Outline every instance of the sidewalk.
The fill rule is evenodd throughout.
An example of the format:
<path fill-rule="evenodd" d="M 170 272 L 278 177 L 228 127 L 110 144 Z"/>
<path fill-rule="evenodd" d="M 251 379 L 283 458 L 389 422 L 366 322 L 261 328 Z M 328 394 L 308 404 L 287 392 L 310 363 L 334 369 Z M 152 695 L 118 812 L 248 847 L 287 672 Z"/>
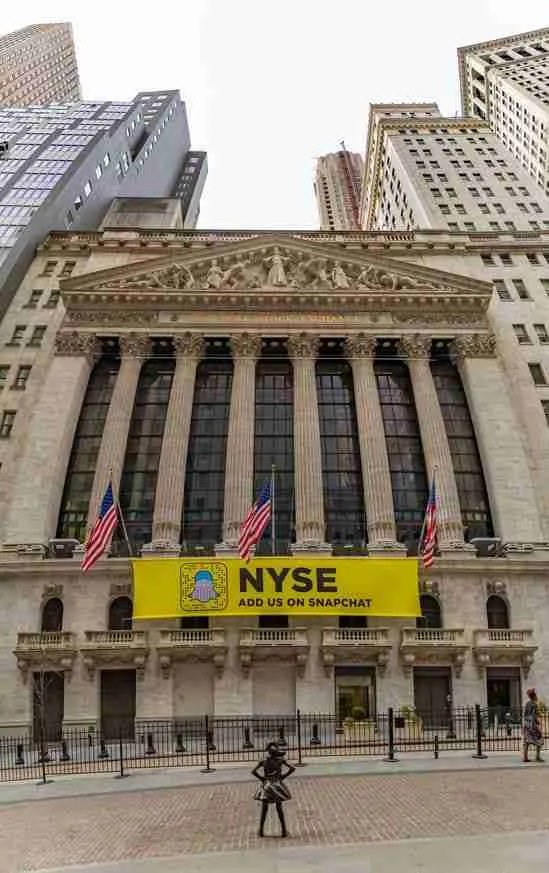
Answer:
<path fill-rule="evenodd" d="M 208 784 L 239 783 L 251 781 L 251 765 L 218 764 L 211 772 L 205 773 L 196 767 L 130 770 L 128 776 L 122 779 L 111 773 L 84 775 L 55 776 L 50 783 L 44 785 L 35 781 L 6 783 L 0 784 L 0 805 L 43 799 L 77 797 L 143 791 L 151 791 L 161 788 L 177 788 Z M 298 769 L 298 775 L 303 778 L 355 775 L 377 775 L 463 771 L 471 770 L 530 769 L 544 765 L 522 764 L 519 754 L 491 753 L 485 759 L 479 760 L 472 757 L 471 750 L 445 753 L 436 761 L 431 753 L 406 753 L 397 761 L 390 763 L 378 758 L 369 757 L 351 758 L 325 757 L 307 760 L 306 765 Z"/>
<path fill-rule="evenodd" d="M 182 856 L 178 858 L 123 862 L 50 869 L 46 873 L 183 873 L 288 873 L 394 873 L 399 870 L 405 873 L 467 873 L 547 873 L 549 853 L 549 832 L 531 832 L 504 834 L 493 836 L 408 840 L 393 843 L 363 844 L 316 847 L 267 846 L 264 850 Z"/>

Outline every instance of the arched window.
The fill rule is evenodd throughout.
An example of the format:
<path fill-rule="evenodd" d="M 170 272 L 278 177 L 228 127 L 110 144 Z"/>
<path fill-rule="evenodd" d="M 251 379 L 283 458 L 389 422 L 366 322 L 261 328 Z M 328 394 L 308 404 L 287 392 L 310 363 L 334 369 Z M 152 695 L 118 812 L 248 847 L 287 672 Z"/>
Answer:
<path fill-rule="evenodd" d="M 127 597 L 123 596 L 117 598 L 112 601 L 109 608 L 108 627 L 109 630 L 130 630 L 132 626 L 132 619 L 133 607 L 132 600 Z"/>
<path fill-rule="evenodd" d="M 508 605 L 502 597 L 496 595 L 492 595 L 488 597 L 486 605 L 488 629 L 506 629 L 510 628 L 509 617 Z"/>
<path fill-rule="evenodd" d="M 41 632 L 58 632 L 62 631 L 63 619 L 63 602 L 58 598 L 50 598 L 45 603 L 42 611 L 41 624 Z"/>
<path fill-rule="evenodd" d="M 440 605 L 437 599 L 431 595 L 423 593 L 420 597 L 420 605 L 422 616 L 415 621 L 418 628 L 442 628 L 442 621 Z"/>

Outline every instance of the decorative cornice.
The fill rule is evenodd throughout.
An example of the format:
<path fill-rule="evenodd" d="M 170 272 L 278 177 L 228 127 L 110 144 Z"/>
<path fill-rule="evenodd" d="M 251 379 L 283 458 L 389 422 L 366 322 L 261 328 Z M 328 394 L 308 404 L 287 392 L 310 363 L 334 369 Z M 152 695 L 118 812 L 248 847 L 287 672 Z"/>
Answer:
<path fill-rule="evenodd" d="M 489 358 L 496 357 L 497 353 L 496 348 L 496 337 L 492 334 L 471 334 L 457 337 L 451 344 L 451 356 L 454 361 L 458 362 L 466 358 L 474 357 L 479 358 Z"/>
<path fill-rule="evenodd" d="M 250 358 L 255 359 L 261 354 L 261 336 L 244 332 L 244 333 L 236 335 L 230 337 L 230 346 L 234 358 Z"/>
<path fill-rule="evenodd" d="M 317 355 L 320 342 L 320 338 L 316 335 L 303 332 L 289 337 L 287 345 L 289 358 L 295 359 L 315 359 Z"/>
<path fill-rule="evenodd" d="M 409 359 L 428 359 L 430 354 L 432 338 L 421 334 L 410 334 L 402 337 L 399 342 L 399 346 L 401 353 Z"/>
<path fill-rule="evenodd" d="M 375 336 L 369 335 L 361 332 L 361 333 L 347 337 L 345 341 L 345 352 L 348 359 L 372 358 L 375 354 L 377 340 Z"/>
<path fill-rule="evenodd" d="M 55 338 L 55 354 L 59 356 L 83 357 L 92 362 L 98 353 L 98 341 L 96 336 L 92 334 L 80 333 L 76 331 L 60 331 Z"/>
<path fill-rule="evenodd" d="M 204 349 L 204 339 L 202 335 L 189 332 L 179 335 L 173 336 L 173 346 L 176 357 L 183 357 L 197 359 L 201 359 Z"/>
<path fill-rule="evenodd" d="M 119 341 L 120 353 L 122 358 L 145 358 L 150 354 L 151 348 L 150 338 L 146 335 L 133 333 L 130 333 L 120 336 Z"/>

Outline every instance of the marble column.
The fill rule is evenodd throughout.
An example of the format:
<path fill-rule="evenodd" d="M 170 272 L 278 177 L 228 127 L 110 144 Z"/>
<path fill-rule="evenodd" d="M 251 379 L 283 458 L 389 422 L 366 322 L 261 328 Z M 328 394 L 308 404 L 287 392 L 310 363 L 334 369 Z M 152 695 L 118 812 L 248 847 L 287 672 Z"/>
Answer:
<path fill-rule="evenodd" d="M 459 497 L 446 430 L 429 361 L 430 357 L 431 338 L 421 335 L 409 335 L 402 338 L 400 345 L 403 352 L 406 356 L 412 384 L 428 478 L 431 484 L 435 468 L 438 500 L 438 542 L 442 551 L 466 548 L 464 538 Z"/>
<path fill-rule="evenodd" d="M 489 498 L 495 532 L 507 546 L 508 555 L 530 551 L 544 539 L 540 524 L 540 515 L 536 500 L 535 486 L 521 428 L 511 400 L 510 391 L 499 360 L 496 355 L 496 341 L 493 335 L 474 334 L 459 336 L 452 344 L 452 356 L 459 369 L 475 431 Z"/>
<path fill-rule="evenodd" d="M 143 551 L 158 555 L 159 552 L 175 555 L 180 553 L 181 522 L 184 494 L 187 454 L 193 404 L 196 369 L 204 349 L 204 341 L 201 335 L 188 333 L 173 337 L 176 364 L 170 394 L 159 462 L 152 527 L 152 543 L 146 545 Z"/>
<path fill-rule="evenodd" d="M 143 361 L 148 356 L 150 349 L 150 341 L 146 335 L 131 333 L 121 336 L 119 340 L 121 363 L 107 414 L 97 461 L 88 514 L 88 529 L 94 524 L 110 476 L 115 497 L 118 498 L 128 435 L 138 381 Z"/>
<path fill-rule="evenodd" d="M 295 511 L 296 542 L 293 547 L 294 552 L 324 552 L 330 550 L 330 545 L 325 542 L 325 528 L 321 448 L 316 381 L 315 364 L 320 339 L 313 335 L 302 333 L 288 337 L 288 352 L 293 365 L 294 401 L 294 451 Z"/>
<path fill-rule="evenodd" d="M 11 489 L 11 502 L 4 509 L 4 530 L 2 538 L 7 549 L 23 546 L 40 548 L 55 536 L 60 505 L 73 442 L 83 400 L 98 347 L 95 335 L 64 331 L 56 335 L 55 351 L 36 403 L 29 418 L 25 436 L 19 436 L 17 429 L 19 423 L 16 417 L 15 438 L 21 442 Z"/>
<path fill-rule="evenodd" d="M 376 337 L 361 333 L 347 338 L 345 342 L 346 355 L 352 367 L 359 445 L 361 461 L 369 552 L 401 550 L 405 553 L 407 548 L 397 542 L 391 479 L 383 421 L 374 367 L 374 359 L 376 344 Z"/>
<path fill-rule="evenodd" d="M 255 419 L 255 377 L 256 363 L 261 351 L 261 336 L 244 333 L 231 337 L 230 341 L 234 362 L 228 435 L 227 440 L 224 509 L 223 542 L 216 547 L 220 551 L 237 551 L 240 527 L 254 497 L 254 441 Z"/>

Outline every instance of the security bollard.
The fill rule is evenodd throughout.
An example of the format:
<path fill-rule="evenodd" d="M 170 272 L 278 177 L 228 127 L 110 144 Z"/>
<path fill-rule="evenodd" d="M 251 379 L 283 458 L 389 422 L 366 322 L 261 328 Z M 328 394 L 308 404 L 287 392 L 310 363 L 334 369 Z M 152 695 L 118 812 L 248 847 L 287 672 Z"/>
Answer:
<path fill-rule="evenodd" d="M 319 728 L 317 723 L 312 724 L 312 735 L 310 741 L 310 746 L 316 746 L 321 745 L 321 741 L 319 735 Z"/>
<path fill-rule="evenodd" d="M 16 746 L 16 757 L 15 764 L 18 766 L 22 766 L 25 764 L 23 752 L 24 747 L 22 743 L 18 743 Z"/>
<path fill-rule="evenodd" d="M 105 759 L 109 757 L 109 753 L 106 747 L 106 745 L 105 741 L 102 737 L 100 740 L 99 746 L 100 744 L 100 750 L 97 756 L 99 760 L 100 759 Z"/>
<path fill-rule="evenodd" d="M 285 736 L 285 729 L 283 725 L 279 728 L 277 744 L 281 747 L 285 747 L 287 746 L 287 742 Z"/>
<path fill-rule="evenodd" d="M 156 751 L 153 740 L 153 734 L 148 732 L 147 737 L 147 745 L 145 754 L 149 756 L 156 754 Z"/>
<path fill-rule="evenodd" d="M 245 726 L 244 731 L 244 737 L 243 750 L 251 750 L 255 747 L 251 740 L 250 733 L 250 728 Z"/>
<path fill-rule="evenodd" d="M 186 749 L 183 743 L 183 733 L 177 733 L 176 738 L 176 754 L 182 754 L 186 752 Z"/>
<path fill-rule="evenodd" d="M 61 753 L 60 760 L 65 762 L 71 760 L 71 758 L 68 752 L 66 739 L 65 741 L 64 738 L 61 743 Z"/>

